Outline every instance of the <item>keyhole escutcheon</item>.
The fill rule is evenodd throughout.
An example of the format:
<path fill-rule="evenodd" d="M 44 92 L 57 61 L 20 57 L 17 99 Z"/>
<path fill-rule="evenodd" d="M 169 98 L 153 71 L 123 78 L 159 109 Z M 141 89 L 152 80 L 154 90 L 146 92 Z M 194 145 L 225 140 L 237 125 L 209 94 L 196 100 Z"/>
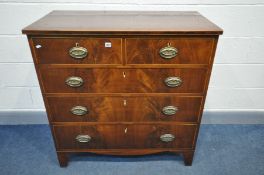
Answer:
<path fill-rule="evenodd" d="M 126 73 L 127 72 L 123 71 L 123 77 L 126 78 Z"/>

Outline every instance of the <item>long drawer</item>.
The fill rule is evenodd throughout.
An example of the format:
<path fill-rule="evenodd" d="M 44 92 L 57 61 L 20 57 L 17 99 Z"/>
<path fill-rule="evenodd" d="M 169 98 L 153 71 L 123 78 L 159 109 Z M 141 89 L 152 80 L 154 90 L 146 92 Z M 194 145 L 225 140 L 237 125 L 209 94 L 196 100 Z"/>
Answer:
<path fill-rule="evenodd" d="M 53 126 L 54 133 L 56 140 L 56 144 L 58 149 L 107 149 L 130 148 L 136 149 L 151 148 L 160 148 L 189 149 L 193 148 L 194 140 L 195 133 L 198 125 L 146 125 L 148 124 L 133 125 L 129 124 L 125 125 L 107 125 L 101 124 L 99 125 L 57 125 Z"/>
<path fill-rule="evenodd" d="M 122 65 L 122 47 L 120 38 L 96 38 L 78 37 L 70 38 L 72 37 L 60 38 L 46 37 L 48 38 L 33 38 L 34 49 L 38 63 L 45 64 L 118 64 Z"/>
<path fill-rule="evenodd" d="M 176 38 L 134 38 L 126 39 L 126 63 L 129 64 L 209 64 L 211 56 L 211 52 L 214 42 L 214 38 L 208 38 L 202 37 L 204 38 L 194 37 L 180 37 Z"/>
<path fill-rule="evenodd" d="M 201 93 L 204 91 L 207 69 L 190 68 L 174 69 L 167 69 L 163 68 L 159 69 L 133 69 L 93 68 L 95 69 L 87 68 L 49 68 L 45 66 L 40 66 L 40 74 L 45 92 L 48 93 L 134 93 L 132 92 L 141 93 Z"/>
<path fill-rule="evenodd" d="M 53 122 L 146 122 L 167 121 L 190 122 L 197 122 L 201 105 L 202 97 L 180 97 L 169 95 L 164 96 L 148 96 L 144 97 L 136 96 L 137 97 L 129 96 L 116 97 L 106 96 L 99 96 L 85 97 L 81 96 L 77 97 L 47 97 L 47 103 L 49 107 L 51 114 L 51 118 Z"/>

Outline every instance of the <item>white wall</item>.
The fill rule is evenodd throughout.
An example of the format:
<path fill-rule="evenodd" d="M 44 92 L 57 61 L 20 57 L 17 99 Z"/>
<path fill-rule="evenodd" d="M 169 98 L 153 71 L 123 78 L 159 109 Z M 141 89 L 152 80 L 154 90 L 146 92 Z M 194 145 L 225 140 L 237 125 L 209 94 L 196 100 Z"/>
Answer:
<path fill-rule="evenodd" d="M 0 0 L 0 111 L 29 110 L 44 110 L 44 108 L 27 41 L 25 36 L 21 34 L 21 29 L 31 23 L 43 16 L 52 10 L 159 10 L 163 11 L 186 10 L 194 10 L 198 11 L 224 29 L 224 34 L 220 38 L 217 50 L 215 62 L 206 105 L 206 110 L 264 110 L 264 0 L 191 0 L 187 1 L 177 0 L 79 0 L 40 0 L 36 2 L 32 0 Z"/>

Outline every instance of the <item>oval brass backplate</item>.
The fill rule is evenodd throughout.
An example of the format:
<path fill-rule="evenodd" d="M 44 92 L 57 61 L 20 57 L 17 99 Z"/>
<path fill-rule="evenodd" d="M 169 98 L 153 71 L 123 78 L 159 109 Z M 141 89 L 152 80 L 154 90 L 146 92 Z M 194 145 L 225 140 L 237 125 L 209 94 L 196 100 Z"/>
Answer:
<path fill-rule="evenodd" d="M 167 86 L 170 87 L 177 87 L 181 85 L 182 83 L 182 81 L 180 77 L 167 77 L 164 81 Z"/>
<path fill-rule="evenodd" d="M 81 59 L 85 58 L 88 54 L 88 52 L 86 48 L 82 47 L 79 46 L 77 42 L 76 45 L 76 46 L 71 48 L 69 51 L 70 56 L 75 59 Z"/>
<path fill-rule="evenodd" d="M 165 106 L 165 108 L 164 106 L 162 110 L 163 114 L 171 116 L 169 115 L 173 115 L 177 113 L 178 109 L 177 107 L 173 106 Z"/>
<path fill-rule="evenodd" d="M 76 136 L 75 140 L 76 138 L 76 142 L 77 141 L 81 143 L 88 143 L 92 138 L 88 135 L 80 135 Z"/>
<path fill-rule="evenodd" d="M 83 80 L 81 77 L 77 77 L 73 76 L 72 77 L 68 77 L 65 81 L 66 84 L 71 87 L 78 87 L 82 86 L 84 81 Z"/>
<path fill-rule="evenodd" d="M 176 48 L 169 45 L 168 46 L 161 48 L 159 52 L 160 56 L 165 59 L 171 59 L 177 56 L 178 52 L 178 50 Z"/>
<path fill-rule="evenodd" d="M 164 134 L 160 136 L 160 140 L 164 142 L 170 142 L 174 140 L 175 138 L 175 136 L 171 134 Z"/>
<path fill-rule="evenodd" d="M 88 113 L 88 109 L 86 107 L 82 106 L 76 106 L 72 107 L 70 111 L 71 111 L 71 113 L 75 115 L 80 116 L 84 115 Z"/>

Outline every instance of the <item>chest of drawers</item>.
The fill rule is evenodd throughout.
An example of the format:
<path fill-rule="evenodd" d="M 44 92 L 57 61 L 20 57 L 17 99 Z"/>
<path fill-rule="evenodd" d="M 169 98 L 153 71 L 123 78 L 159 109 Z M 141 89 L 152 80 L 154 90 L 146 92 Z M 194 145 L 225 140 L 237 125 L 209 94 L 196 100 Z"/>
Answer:
<path fill-rule="evenodd" d="M 221 29 L 196 12 L 98 12 L 76 11 L 54 11 L 22 30 L 27 35 L 40 85 L 60 165 L 65 167 L 68 162 L 68 155 L 72 153 L 87 152 L 116 155 L 140 155 L 164 152 L 178 153 L 182 154 L 186 165 L 191 165 L 194 153 L 205 100 L 218 38 L 223 33 Z"/>

